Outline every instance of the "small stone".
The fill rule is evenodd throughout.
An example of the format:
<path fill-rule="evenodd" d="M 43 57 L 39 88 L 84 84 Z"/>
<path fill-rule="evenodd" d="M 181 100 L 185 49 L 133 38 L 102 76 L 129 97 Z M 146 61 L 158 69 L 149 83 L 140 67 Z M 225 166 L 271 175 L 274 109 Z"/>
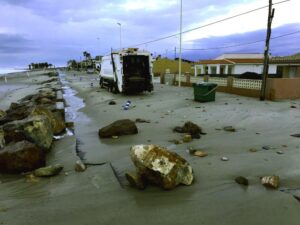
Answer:
<path fill-rule="evenodd" d="M 252 152 L 257 152 L 257 149 L 254 148 L 250 148 L 249 151 Z"/>
<path fill-rule="evenodd" d="M 74 168 L 76 172 L 84 172 L 86 170 L 86 166 L 81 160 L 77 160 L 79 161 L 76 161 Z"/>
<path fill-rule="evenodd" d="M 291 106 L 289 107 L 291 108 L 297 108 L 297 107 L 293 105 Z"/>
<path fill-rule="evenodd" d="M 276 151 L 278 152 L 276 153 L 281 155 L 285 153 L 282 151 Z"/>
<path fill-rule="evenodd" d="M 137 123 L 150 123 L 150 120 L 143 119 L 139 118 L 138 118 L 134 121 Z"/>
<path fill-rule="evenodd" d="M 262 149 L 267 150 L 269 150 L 273 147 L 267 146 L 263 146 Z"/>
<path fill-rule="evenodd" d="M 30 174 L 26 176 L 26 182 L 31 183 L 35 183 L 39 182 L 39 178 L 37 178 L 34 174 Z"/>
<path fill-rule="evenodd" d="M 112 100 L 111 101 L 110 100 L 108 104 L 111 105 L 116 105 L 116 102 Z"/>
<path fill-rule="evenodd" d="M 200 150 L 196 150 L 193 154 L 195 156 L 201 157 L 205 157 L 209 155 L 205 152 Z"/>
<path fill-rule="evenodd" d="M 34 175 L 38 177 L 48 177 L 57 175 L 62 171 L 63 167 L 61 164 L 55 164 L 57 165 L 53 165 L 45 167 L 44 167 L 37 169 L 34 171 Z"/>
<path fill-rule="evenodd" d="M 175 140 L 170 140 L 169 142 L 176 144 L 176 145 L 181 144 L 184 142 L 182 140 L 178 140 L 174 139 Z"/>
<path fill-rule="evenodd" d="M 292 134 L 294 135 L 290 135 L 290 136 L 298 138 L 300 138 L 300 134 Z"/>
<path fill-rule="evenodd" d="M 118 136 L 112 136 L 113 139 L 118 139 L 120 137 Z"/>
<path fill-rule="evenodd" d="M 225 131 L 232 132 L 236 132 L 236 129 L 232 126 L 227 126 L 223 128 Z"/>
<path fill-rule="evenodd" d="M 229 158 L 227 157 L 222 157 L 221 160 L 224 161 L 229 161 Z"/>
<path fill-rule="evenodd" d="M 247 178 L 243 177 L 244 176 L 240 176 L 235 178 L 236 183 L 246 186 L 248 186 L 248 182 L 249 183 Z"/>
<path fill-rule="evenodd" d="M 146 188 L 146 184 L 141 177 L 142 176 L 140 176 L 135 172 L 128 172 L 125 174 L 126 178 L 132 187 L 134 187 L 138 189 L 142 189 L 141 190 Z"/>
<path fill-rule="evenodd" d="M 280 180 L 279 176 L 266 176 L 261 178 L 261 183 L 266 187 L 276 189 L 278 188 L 280 184 Z"/>
<path fill-rule="evenodd" d="M 285 145 L 282 145 L 282 147 L 287 148 L 289 146 Z"/>
<path fill-rule="evenodd" d="M 192 141 L 192 136 L 189 134 L 185 135 L 184 134 L 183 141 L 183 142 L 187 143 Z"/>

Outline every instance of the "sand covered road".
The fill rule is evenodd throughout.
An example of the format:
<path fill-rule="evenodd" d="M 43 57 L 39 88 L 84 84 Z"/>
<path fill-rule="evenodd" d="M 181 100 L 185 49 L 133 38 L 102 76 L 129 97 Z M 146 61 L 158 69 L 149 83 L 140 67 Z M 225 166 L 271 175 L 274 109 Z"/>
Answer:
<path fill-rule="evenodd" d="M 34 185 L 25 183 L 21 178 L 13 181 L 0 184 L 1 189 L 0 200 L 0 223 L 5 224 L 108 224 L 247 224 L 286 224 L 293 225 L 299 224 L 300 202 L 292 195 L 299 195 L 300 181 L 300 139 L 289 136 L 295 133 L 300 133 L 300 101 L 261 102 L 256 99 L 218 93 L 215 102 L 207 103 L 193 102 L 193 92 L 191 88 L 181 88 L 156 84 L 154 92 L 131 96 L 116 95 L 99 88 L 95 80 L 96 76 L 70 73 L 67 77 L 68 83 L 84 101 L 85 105 L 75 117 L 75 137 L 69 137 L 57 143 L 54 160 L 62 160 L 67 165 L 69 176 L 62 175 Z M 144 192 L 129 187 L 124 177 L 125 172 L 134 170 L 129 154 L 130 145 L 151 143 L 168 147 L 189 161 L 194 170 L 195 180 L 191 186 L 181 186 L 171 191 L 164 191 L 157 187 L 149 186 Z M 116 120 L 125 118 L 132 119 L 141 118 L 150 120 L 150 123 L 138 123 L 139 133 L 135 135 L 125 136 L 114 139 L 99 140 L 98 129 Z M 175 126 L 181 126 L 184 122 L 189 120 L 201 126 L 207 134 L 189 143 L 177 145 L 168 142 L 174 139 L 181 139 L 181 135 L 172 131 Z M 99 164 L 107 162 L 101 166 L 91 166 L 83 173 L 72 172 L 75 138 L 79 141 L 78 149 L 83 152 L 85 162 Z M 274 174 L 281 177 L 281 185 L 279 190 L 269 190 L 260 184 L 260 177 Z M 188 147 L 200 148 L 209 154 L 206 158 L 199 158 L 186 153 Z M 243 187 L 233 181 L 236 176 L 246 176 L 249 180 L 249 187 Z M 126 100 L 131 100 L 133 107 L 126 111 L 121 107 Z M 234 126 L 237 132 L 225 132 L 223 126 Z M 230 160 L 225 162 L 219 159 L 225 155 Z M 117 105 L 109 105 L 109 100 L 114 100 Z M 255 148 L 258 152 L 250 152 L 249 148 Z M 269 146 L 270 150 L 264 150 L 262 146 Z M 290 108 L 291 104 L 298 108 Z M 277 154 L 280 150 L 285 154 Z"/>

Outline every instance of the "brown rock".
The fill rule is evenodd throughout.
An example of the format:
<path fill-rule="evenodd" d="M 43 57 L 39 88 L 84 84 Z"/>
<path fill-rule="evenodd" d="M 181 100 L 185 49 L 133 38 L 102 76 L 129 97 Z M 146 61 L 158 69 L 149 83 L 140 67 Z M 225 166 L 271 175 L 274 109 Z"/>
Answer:
<path fill-rule="evenodd" d="M 236 129 L 234 127 L 230 126 L 227 126 L 223 128 L 225 131 L 232 132 L 236 132 Z"/>
<path fill-rule="evenodd" d="M 41 148 L 46 150 L 50 149 L 52 143 L 53 135 L 52 128 L 50 122 L 47 117 L 41 116 L 33 116 L 26 119 L 12 122 L 4 124 L 2 127 L 4 134 L 5 141 L 7 144 L 11 142 L 17 142 L 23 140 L 27 140 L 35 144 Z"/>
<path fill-rule="evenodd" d="M 43 151 L 38 147 L 34 144 L 27 141 L 20 141 L 22 142 L 13 143 L 7 146 L 0 151 L 0 172 L 7 173 L 14 173 L 27 172 L 36 169 L 45 165 L 45 155 Z"/>
<path fill-rule="evenodd" d="M 137 169 L 137 173 L 144 179 L 152 184 L 156 184 L 160 186 L 165 189 L 171 189 L 175 188 L 179 184 L 191 185 L 193 178 L 193 173 L 192 168 L 187 161 L 177 154 L 157 145 L 136 145 L 131 147 L 131 151 L 130 152 L 131 158 Z"/>
<path fill-rule="evenodd" d="M 102 138 L 110 138 L 113 136 L 120 136 L 125 135 L 136 134 L 138 133 L 138 129 L 133 121 L 132 121 L 128 119 L 122 119 L 124 120 L 119 120 L 114 122 L 111 124 L 100 129 L 98 133 L 101 139 Z"/>
<path fill-rule="evenodd" d="M 128 172 L 125 174 L 126 178 L 132 187 L 134 187 L 138 189 L 142 189 L 141 190 L 146 188 L 146 184 L 145 182 L 139 174 L 135 172 Z"/>
<path fill-rule="evenodd" d="M 240 176 L 235 178 L 236 183 L 246 186 L 248 186 L 249 183 L 247 178 L 243 177 L 244 176 Z"/>
<path fill-rule="evenodd" d="M 276 189 L 278 188 L 280 184 L 280 180 L 279 176 L 266 176 L 261 178 L 261 183 L 266 187 Z"/>
<path fill-rule="evenodd" d="M 53 132 L 55 135 L 60 134 L 65 131 L 66 126 L 65 122 L 60 113 L 56 112 L 52 112 L 46 108 L 41 106 L 38 106 L 34 108 L 31 113 L 32 116 L 43 116 L 47 117 L 51 124 L 51 125 Z"/>
<path fill-rule="evenodd" d="M 187 143 L 192 141 L 192 136 L 189 134 L 185 135 L 184 134 L 183 141 L 183 142 Z"/>

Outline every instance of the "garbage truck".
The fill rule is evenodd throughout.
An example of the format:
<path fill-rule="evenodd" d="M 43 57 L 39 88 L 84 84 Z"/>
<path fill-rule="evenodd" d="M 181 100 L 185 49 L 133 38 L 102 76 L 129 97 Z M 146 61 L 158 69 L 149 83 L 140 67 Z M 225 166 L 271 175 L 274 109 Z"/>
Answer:
<path fill-rule="evenodd" d="M 139 48 L 130 48 L 119 51 L 113 51 L 108 55 L 103 56 L 100 65 L 99 84 L 101 88 L 107 87 L 110 92 L 117 93 L 139 93 L 145 91 L 153 92 L 153 71 L 152 73 L 153 61 L 152 56 L 150 52 L 137 49 Z"/>

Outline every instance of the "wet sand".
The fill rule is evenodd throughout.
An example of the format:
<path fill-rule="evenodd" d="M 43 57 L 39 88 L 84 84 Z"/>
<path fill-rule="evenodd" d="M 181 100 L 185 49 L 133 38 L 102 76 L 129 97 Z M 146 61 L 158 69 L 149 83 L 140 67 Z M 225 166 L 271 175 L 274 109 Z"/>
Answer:
<path fill-rule="evenodd" d="M 260 224 L 284 224 L 295 225 L 300 223 L 300 203 L 293 195 L 300 195 L 300 139 L 291 137 L 291 134 L 300 133 L 300 100 L 273 102 L 261 102 L 256 99 L 221 93 L 217 93 L 215 102 L 201 103 L 193 101 L 193 90 L 189 88 L 180 88 L 171 86 L 156 84 L 153 93 L 128 96 L 113 94 L 104 89 L 100 89 L 96 81 L 97 75 L 70 74 L 66 76 L 67 84 L 78 92 L 77 96 L 83 99 L 85 106 L 73 116 L 75 124 L 75 135 L 56 141 L 48 162 L 59 162 L 65 165 L 64 171 L 59 176 L 48 179 L 42 179 L 35 184 L 25 182 L 24 176 L 9 178 L 0 177 L 0 224 L 47 224 L 51 225 L 68 224 L 150 224 L 245 224 L 249 225 Z M 144 192 L 129 187 L 124 177 L 125 172 L 135 169 L 129 157 L 129 147 L 135 144 L 158 144 L 169 148 L 188 160 L 194 169 L 195 181 L 191 186 L 181 186 L 171 191 L 165 191 L 150 185 Z M 98 139 L 98 129 L 116 120 L 125 118 L 131 119 L 142 118 L 148 120 L 152 123 L 138 123 L 139 134 L 103 140 Z M 207 134 L 189 143 L 174 145 L 168 141 L 174 139 L 180 139 L 181 135 L 172 131 L 175 126 L 179 126 L 189 120 L 200 125 Z M 34 85 L 24 84 L 21 79 L 19 83 L 24 88 L 10 94 L 1 95 L 0 108 L 5 109 L 11 99 L 35 89 Z M 260 176 L 277 175 L 281 178 L 280 190 L 269 190 L 260 184 Z M 78 148 L 82 153 L 85 163 L 98 165 L 91 166 L 83 173 L 74 173 L 73 166 L 76 160 L 76 138 Z M 186 153 L 188 147 L 200 148 L 207 152 L 208 156 L 202 159 Z M 236 176 L 246 176 L 249 180 L 249 187 L 243 187 L 233 181 Z M 126 111 L 121 107 L 126 100 L 131 100 L 133 107 Z M 225 126 L 235 126 L 237 132 L 227 132 L 221 129 Z M 115 100 L 118 105 L 108 105 L 109 100 Z M 224 162 L 219 159 L 225 155 L 230 161 Z M 256 148 L 258 152 L 250 153 L 249 148 Z M 8 86 L 0 82 L 1 91 Z M 270 146 L 271 150 L 263 150 L 262 146 Z M 293 104 L 298 108 L 289 108 Z M 282 155 L 276 153 L 283 150 Z"/>

